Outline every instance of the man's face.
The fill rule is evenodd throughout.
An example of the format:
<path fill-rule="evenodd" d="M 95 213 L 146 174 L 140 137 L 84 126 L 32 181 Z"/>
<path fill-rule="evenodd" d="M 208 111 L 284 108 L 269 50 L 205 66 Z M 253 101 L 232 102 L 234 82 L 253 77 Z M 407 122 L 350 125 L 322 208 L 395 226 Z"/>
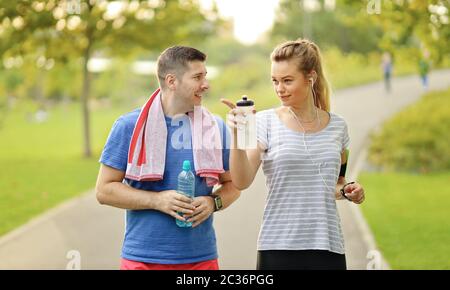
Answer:
<path fill-rule="evenodd" d="M 206 70 L 205 63 L 200 61 L 194 61 L 188 63 L 188 68 L 179 81 L 175 92 L 176 96 L 188 106 L 192 109 L 196 106 L 200 106 L 202 99 L 204 93 L 209 89 L 209 85 L 206 76 L 207 72 Z"/>

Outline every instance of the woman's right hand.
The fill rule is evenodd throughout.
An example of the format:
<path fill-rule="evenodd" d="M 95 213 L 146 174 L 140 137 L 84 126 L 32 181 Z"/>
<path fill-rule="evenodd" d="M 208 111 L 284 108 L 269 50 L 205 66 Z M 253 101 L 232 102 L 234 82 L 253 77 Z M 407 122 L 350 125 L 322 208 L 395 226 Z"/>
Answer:
<path fill-rule="evenodd" d="M 226 122 L 230 129 L 235 130 L 239 124 L 245 125 L 245 111 L 237 107 L 234 103 L 227 99 L 225 99 L 221 98 L 221 102 L 230 108 L 230 110 L 227 114 L 226 118 Z"/>
<path fill-rule="evenodd" d="M 243 190 L 249 187 L 254 179 L 261 163 L 261 151 L 258 144 L 257 150 L 247 150 L 238 148 L 237 143 L 237 127 L 241 124 L 245 124 L 244 120 L 248 118 L 244 117 L 246 113 L 244 109 L 238 107 L 232 102 L 225 99 L 221 99 L 222 103 L 229 107 L 230 110 L 227 115 L 227 125 L 233 130 L 232 138 L 231 149 L 235 149 L 230 151 L 230 172 L 234 186 L 240 190 Z M 253 110 L 252 114 L 256 114 L 256 110 Z"/>

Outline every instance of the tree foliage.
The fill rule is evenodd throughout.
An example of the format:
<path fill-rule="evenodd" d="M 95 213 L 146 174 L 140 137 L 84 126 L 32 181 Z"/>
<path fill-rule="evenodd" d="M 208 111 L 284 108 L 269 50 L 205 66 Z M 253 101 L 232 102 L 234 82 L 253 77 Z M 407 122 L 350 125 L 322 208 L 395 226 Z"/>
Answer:
<path fill-rule="evenodd" d="M 128 54 L 138 51 L 159 51 L 171 45 L 180 44 L 193 44 L 214 32 L 217 16 L 212 10 L 207 16 L 201 12 L 196 1 L 192 0 L 109 1 L 103 0 L 51 0 L 47 1 L 35 0 L 0 0 L 0 54 L 4 64 L 13 59 L 33 59 L 40 68 L 50 69 L 55 63 L 66 63 L 72 60 L 80 59 L 82 78 L 81 98 L 82 104 L 84 128 L 84 156 L 91 156 L 89 136 L 89 108 L 88 103 L 91 87 L 91 75 L 88 69 L 88 61 L 95 55 L 110 56 Z"/>
<path fill-rule="evenodd" d="M 358 12 L 358 8 L 336 0 L 335 6 L 326 5 L 327 1 L 322 0 L 312 1 L 317 6 L 307 6 L 311 1 L 301 0 L 281 0 L 272 32 L 272 36 L 276 38 L 291 39 L 296 39 L 300 37 L 305 37 L 311 39 L 323 48 L 331 46 L 337 46 L 342 52 L 358 52 L 365 53 L 377 49 L 377 43 L 381 35 L 381 30 L 375 26 L 371 19 L 354 17 Z"/>
<path fill-rule="evenodd" d="M 450 6 L 450 1 L 446 0 L 397 0 L 393 1 L 379 0 L 373 0 L 365 2 L 363 6 L 360 1 L 344 0 L 339 0 L 345 5 L 352 6 L 359 11 L 356 16 L 360 18 L 370 18 L 384 32 L 380 41 L 380 47 L 383 49 L 393 51 L 398 48 L 407 47 L 413 47 L 417 48 L 417 54 L 421 50 L 427 50 L 431 52 L 431 56 L 438 62 L 449 56 L 450 47 L 448 42 L 450 38 L 449 12 Z"/>
<path fill-rule="evenodd" d="M 139 47 L 145 50 L 158 51 L 172 44 L 179 43 L 192 44 L 210 34 L 214 31 L 214 22 L 208 20 L 200 11 L 195 1 L 186 0 L 120 1 L 92 0 L 87 1 L 77 0 L 55 1 L 30 1 L 22 0 L 16 1 L 0 0 L 0 16 L 2 43 L 0 52 L 5 56 L 9 55 L 26 54 L 37 50 L 45 56 L 63 60 L 73 56 L 83 57 L 85 50 L 89 47 L 94 51 L 109 55 L 115 54 L 120 55 L 127 53 Z M 77 11 L 77 2 L 79 6 Z"/>

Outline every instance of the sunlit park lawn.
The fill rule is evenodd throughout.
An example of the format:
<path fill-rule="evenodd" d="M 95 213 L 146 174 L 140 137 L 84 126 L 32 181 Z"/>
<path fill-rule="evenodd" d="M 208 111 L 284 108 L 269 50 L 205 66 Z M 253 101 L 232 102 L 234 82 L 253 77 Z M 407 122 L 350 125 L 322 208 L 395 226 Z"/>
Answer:
<path fill-rule="evenodd" d="M 0 131 L 0 230 L 0 235 L 14 228 L 40 213 L 71 197 L 78 195 L 94 186 L 98 169 L 98 158 L 112 124 L 122 111 L 121 109 L 104 108 L 95 110 L 92 115 L 92 132 L 93 158 L 87 159 L 82 157 L 81 118 L 79 105 L 59 106 L 49 111 L 47 120 L 40 123 L 29 120 L 34 116 L 29 114 L 31 108 L 24 104 L 19 104 L 17 108 L 7 113 L 1 124 Z"/>
<path fill-rule="evenodd" d="M 450 222 L 448 215 L 450 204 L 450 189 L 448 185 L 450 172 L 445 172 L 438 174 L 417 175 L 396 173 L 363 173 L 359 178 L 368 193 L 367 200 L 362 206 L 364 214 L 375 236 L 376 242 L 392 269 L 450 269 Z"/>

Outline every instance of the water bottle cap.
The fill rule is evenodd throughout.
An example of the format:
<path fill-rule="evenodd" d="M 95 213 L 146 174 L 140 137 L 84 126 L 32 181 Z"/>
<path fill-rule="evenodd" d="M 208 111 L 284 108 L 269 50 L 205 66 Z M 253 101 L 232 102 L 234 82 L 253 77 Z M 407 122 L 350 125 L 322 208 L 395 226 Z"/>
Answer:
<path fill-rule="evenodd" d="M 254 104 L 254 102 L 245 95 L 241 98 L 243 99 L 239 101 L 235 104 L 239 107 L 246 106 L 253 106 Z"/>
<path fill-rule="evenodd" d="M 191 169 L 191 165 L 189 160 L 185 160 L 183 163 L 183 167 L 182 167 L 184 171 L 190 171 Z"/>

